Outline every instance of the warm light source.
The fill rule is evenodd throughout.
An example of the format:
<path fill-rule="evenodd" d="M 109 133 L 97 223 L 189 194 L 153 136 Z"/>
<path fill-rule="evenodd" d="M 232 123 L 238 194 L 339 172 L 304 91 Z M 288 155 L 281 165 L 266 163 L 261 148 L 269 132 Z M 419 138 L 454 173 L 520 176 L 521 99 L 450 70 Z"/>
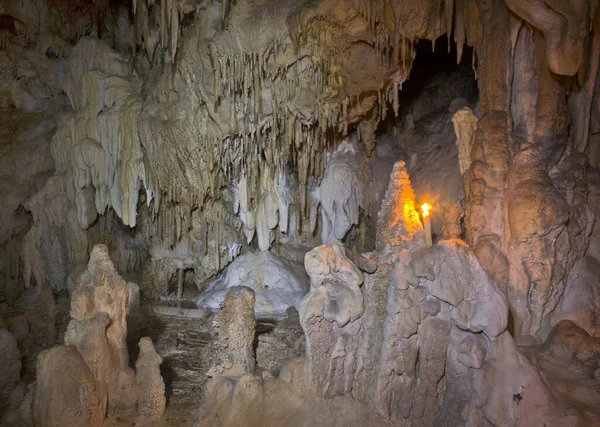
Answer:
<path fill-rule="evenodd" d="M 423 215 L 425 232 L 426 242 L 427 246 L 432 246 L 432 235 L 431 228 L 430 215 L 431 205 L 427 203 L 423 203 L 421 206 L 422 214 Z"/>
<path fill-rule="evenodd" d="M 423 203 L 421 207 L 423 218 L 425 218 L 429 216 L 429 212 L 432 206 L 427 203 Z"/>

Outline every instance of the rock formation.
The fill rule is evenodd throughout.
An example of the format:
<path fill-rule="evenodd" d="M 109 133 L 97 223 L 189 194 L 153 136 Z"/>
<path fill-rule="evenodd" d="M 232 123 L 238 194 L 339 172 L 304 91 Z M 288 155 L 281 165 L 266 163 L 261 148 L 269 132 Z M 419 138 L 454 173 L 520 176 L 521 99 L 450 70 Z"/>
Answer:
<path fill-rule="evenodd" d="M 117 273 L 105 245 L 98 245 L 93 248 L 87 270 L 81 276 L 72 294 L 71 307 L 71 317 L 65 337 L 65 345 L 57 346 L 41 354 L 38 361 L 37 377 L 30 406 L 25 412 L 31 411 L 34 422 L 44 426 L 73 426 L 80 425 L 101 426 L 107 417 L 135 420 L 145 423 L 159 419 L 165 412 L 164 383 L 160 374 L 162 359 L 156 352 L 150 338 L 142 338 L 135 372 L 129 366 L 129 357 L 126 340 L 127 328 L 127 306 L 132 295 L 134 286 L 125 282 Z"/>
<path fill-rule="evenodd" d="M 197 303 L 201 307 L 206 307 L 217 310 L 224 299 L 231 289 L 241 286 L 247 287 L 253 290 L 255 297 L 255 310 L 258 315 L 279 317 L 285 314 L 288 307 L 299 307 L 301 297 L 306 293 L 307 287 L 303 277 L 299 277 L 285 261 L 274 254 L 262 252 L 256 253 L 247 253 L 237 258 L 227 268 L 222 275 L 212 282 L 201 296 Z"/>
<path fill-rule="evenodd" d="M 442 238 L 445 240 L 454 239 L 460 239 L 462 234 L 462 230 L 461 221 L 464 216 L 464 212 L 459 204 L 454 204 L 445 208 L 443 212 L 443 234 Z"/>
<path fill-rule="evenodd" d="M 471 167 L 471 152 L 473 145 L 475 132 L 477 127 L 477 123 L 478 119 L 468 107 L 465 107 L 455 112 L 452 120 L 457 138 L 456 143 L 459 149 L 459 163 L 460 173 L 464 176 L 465 172 Z"/>
<path fill-rule="evenodd" d="M 347 147 L 343 144 L 328 162 L 318 190 L 321 209 L 322 229 L 322 243 L 327 244 L 341 243 L 352 225 L 358 225 L 360 209 L 367 210 L 362 182 L 359 175 L 357 160 L 352 147 Z"/>
<path fill-rule="evenodd" d="M 414 239 L 415 235 L 422 231 L 422 226 L 416 204 L 416 198 L 404 162 L 399 162 L 394 165 L 389 185 L 378 216 L 377 229 L 377 242 L 376 244 L 378 251 L 391 250 L 403 247 Z"/>
<path fill-rule="evenodd" d="M 79 425 L 100 426 L 104 423 L 107 405 L 107 396 L 106 383 L 96 378 L 82 356 L 76 348 L 71 346 L 58 346 L 41 354 L 38 363 L 38 374 L 33 399 L 32 411 L 35 424 L 46 426 L 74 426 Z"/>
<path fill-rule="evenodd" d="M 363 400 L 374 406 L 378 412 L 398 425 L 408 422 L 414 425 L 479 425 L 486 422 L 496 425 L 530 425 L 540 422 L 574 424 L 578 416 L 564 416 L 545 381 L 518 350 L 507 330 L 508 308 L 505 296 L 488 276 L 472 251 L 461 240 L 439 242 L 431 248 L 399 252 L 388 289 L 385 312 L 376 314 L 384 317 L 381 351 L 372 354 L 374 348 L 366 344 L 365 325 L 376 325 L 375 313 L 362 310 L 362 291 L 356 286 L 357 296 L 348 302 L 340 297 L 344 292 L 324 295 L 319 305 L 336 308 L 343 307 L 353 314 L 340 323 L 325 311 L 311 310 L 315 297 L 310 294 L 302 301 L 301 320 L 307 339 L 307 365 L 310 379 L 317 393 L 327 396 L 346 395 Z M 307 269 L 315 286 L 322 278 L 325 284 L 329 280 L 328 271 L 346 278 L 346 287 L 356 283 L 350 264 L 334 270 L 328 257 L 317 258 L 308 254 Z M 360 309 L 352 312 L 353 302 L 360 299 Z M 319 247 L 320 252 L 335 251 L 334 247 Z M 309 257 L 319 259 L 320 263 L 308 264 Z M 366 363 L 369 358 L 376 358 L 375 363 Z M 514 398 L 515 394 L 520 397 L 518 404 Z"/>
<path fill-rule="evenodd" d="M 600 3 L 596 0 L 160 0 L 109 1 L 3 0 L 0 11 L 0 324 L 6 327 L 0 410 L 8 410 L 1 422 L 52 425 L 98 425 L 109 417 L 151 424 L 167 411 L 160 369 L 164 349 L 142 338 L 136 371 L 129 364 L 126 311 L 139 301 L 192 298 L 220 313 L 215 379 L 208 397 L 230 409 L 239 396 L 242 405 L 220 420 L 234 426 L 248 412 L 247 422 L 285 424 L 280 418 L 289 409 L 291 426 L 300 420 L 370 425 L 523 425 L 541 423 L 565 425 L 600 419 L 593 384 L 598 379 L 596 338 L 600 332 L 600 41 Z M 273 363 L 263 377 L 255 368 L 253 345 L 274 338 L 255 325 L 255 313 L 280 318 L 294 305 L 306 335 L 306 379 L 301 361 Z M 433 247 L 426 248 L 418 205 L 432 203 Z M 292 403 L 271 413 L 264 408 L 274 389 Z M 271 347 L 297 357 L 296 343 L 277 341 Z M 310 278 L 310 288 L 292 264 L 303 258 Z M 25 381 L 38 377 L 24 400 Z M 70 376 L 57 377 L 67 360 Z M 37 370 L 32 361 L 42 349 Z M 14 375 L 21 362 L 22 380 Z"/>
<path fill-rule="evenodd" d="M 151 423 L 160 419 L 164 414 L 166 406 L 165 387 L 160 371 L 160 366 L 163 360 L 157 353 L 150 338 L 145 337 L 140 340 L 139 345 L 140 353 L 135 365 L 136 369 L 135 375 L 136 381 L 136 386 L 135 393 L 137 397 L 137 413 L 141 424 Z"/>
<path fill-rule="evenodd" d="M 230 289 L 220 305 L 220 310 L 215 324 L 218 338 L 215 344 L 214 359 L 213 365 L 209 371 L 208 376 L 240 376 L 254 373 L 256 361 L 254 351 L 255 317 L 255 295 L 253 289 L 242 286 L 237 286 Z"/>

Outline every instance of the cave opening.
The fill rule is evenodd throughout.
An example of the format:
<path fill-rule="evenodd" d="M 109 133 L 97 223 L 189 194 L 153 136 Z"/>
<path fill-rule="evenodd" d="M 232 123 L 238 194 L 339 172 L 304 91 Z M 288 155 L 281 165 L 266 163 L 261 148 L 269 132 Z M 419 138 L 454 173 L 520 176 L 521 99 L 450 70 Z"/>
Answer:
<path fill-rule="evenodd" d="M 417 205 L 427 202 L 435 206 L 431 213 L 433 241 L 441 239 L 443 235 L 444 210 L 456 205 L 464 209 L 464 188 L 463 179 L 459 166 L 459 153 L 452 118 L 457 111 L 466 108 L 479 116 L 479 92 L 474 67 L 473 48 L 463 45 L 461 61 L 457 61 L 458 49 L 455 40 L 444 35 L 434 41 L 420 40 L 415 43 L 415 57 L 408 79 L 402 83 L 399 95 L 399 112 L 397 117 L 390 111 L 377 128 L 377 143 L 372 171 L 376 197 L 372 215 L 376 215 L 388 183 L 389 173 L 395 161 L 404 160 L 417 197 Z M 465 238 L 464 221 L 462 215 L 459 221 L 460 233 L 457 237 Z"/>

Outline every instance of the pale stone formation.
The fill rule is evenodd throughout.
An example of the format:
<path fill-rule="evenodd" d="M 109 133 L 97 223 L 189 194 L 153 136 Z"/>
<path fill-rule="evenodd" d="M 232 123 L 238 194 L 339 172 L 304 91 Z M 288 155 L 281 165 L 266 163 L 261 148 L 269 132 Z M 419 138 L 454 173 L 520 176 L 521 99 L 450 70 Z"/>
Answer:
<path fill-rule="evenodd" d="M 361 323 L 356 321 L 362 316 L 364 309 L 363 296 L 360 286 L 363 282 L 362 273 L 343 253 L 339 246 L 321 245 L 305 255 L 305 267 L 311 279 L 311 290 L 302 300 L 299 311 L 300 319 L 306 338 L 306 360 L 309 379 L 319 394 L 331 394 L 347 391 L 339 380 L 340 372 L 348 372 L 356 369 L 356 361 L 352 357 L 346 358 L 346 365 L 342 356 L 354 350 L 355 336 L 360 329 Z"/>
<path fill-rule="evenodd" d="M 165 386 L 163 379 L 160 372 L 160 366 L 163 360 L 157 353 L 151 338 L 145 337 L 140 340 L 139 345 L 140 352 L 136 364 L 136 373 L 135 371 L 138 419 L 141 425 L 146 425 L 158 420 L 164 415 L 166 407 Z"/>
<path fill-rule="evenodd" d="M 317 393 L 326 396 L 346 395 L 367 402 L 396 425 L 445 426 L 478 425 L 528 426 L 541 421 L 551 425 L 575 425 L 579 416 L 566 415 L 547 384 L 537 371 L 518 350 L 506 329 L 508 321 L 508 305 L 505 297 L 471 251 L 461 240 L 441 241 L 432 247 L 401 252 L 397 254 L 382 312 L 358 310 L 348 323 L 338 324 L 335 318 L 326 319 L 324 311 L 310 310 L 311 294 L 302 302 L 301 320 L 307 339 L 307 366 L 311 383 Z M 329 279 L 325 274 L 332 264 L 328 258 L 314 257 L 315 262 L 306 266 L 315 284 Z M 340 293 L 323 297 L 323 306 L 340 307 Z M 367 333 L 366 327 L 377 327 L 377 317 L 383 317 L 383 333 L 379 336 Z M 356 276 L 341 268 L 347 287 L 356 286 Z M 373 305 L 374 294 L 365 290 L 366 306 Z M 372 345 L 373 339 L 380 339 L 379 345 Z M 519 395 L 519 404 L 515 400 L 514 395 Z"/>
<path fill-rule="evenodd" d="M 279 317 L 284 316 L 288 307 L 298 308 L 301 300 L 308 290 L 308 284 L 305 277 L 299 277 L 283 259 L 269 252 L 248 252 L 234 260 L 217 279 L 212 282 L 201 296 L 197 302 L 198 306 L 217 310 L 231 288 L 245 286 L 253 290 L 255 297 L 255 314 Z"/>
<path fill-rule="evenodd" d="M 462 234 L 462 230 L 461 221 L 464 216 L 464 212 L 460 204 L 456 203 L 457 204 L 450 205 L 444 208 L 443 213 L 443 226 L 442 230 L 443 232 L 442 239 L 446 240 L 451 239 L 460 239 Z"/>
<path fill-rule="evenodd" d="M 43 427 L 67 427 L 84 426 L 97 427 L 101 426 L 104 420 L 107 406 L 107 392 L 105 384 L 101 381 L 96 379 L 82 356 L 74 346 L 57 346 L 40 354 L 37 369 L 37 379 L 33 396 L 33 421 Z"/>
<path fill-rule="evenodd" d="M 459 167 L 461 175 L 464 175 L 466 171 L 470 168 L 471 162 L 471 152 L 473 145 L 475 133 L 477 126 L 478 118 L 469 107 L 464 107 L 454 113 L 452 120 L 456 137 L 456 142 L 459 152 Z"/>
<path fill-rule="evenodd" d="M 132 73 L 132 64 L 127 58 L 120 55 L 100 40 L 86 37 L 81 39 L 73 49 L 69 61 L 69 75 L 65 85 L 66 92 L 73 112 L 62 119 L 54 139 L 52 148 L 57 170 L 69 199 L 77 208 L 77 217 L 81 228 L 88 228 L 99 214 L 103 214 L 110 206 L 127 226 L 136 226 L 138 194 L 142 184 L 146 190 L 148 203 L 152 200 L 154 192 L 153 185 L 145 164 L 137 130 L 137 117 L 140 107 L 140 82 Z"/>
<path fill-rule="evenodd" d="M 359 176 L 357 160 L 352 146 L 344 143 L 338 149 L 327 163 L 324 174 L 319 187 L 319 197 L 321 209 L 322 228 L 321 233 L 321 243 L 326 244 L 339 244 L 353 225 L 357 225 L 359 221 L 359 209 L 366 210 L 365 198 L 363 194 L 364 185 Z"/>
<path fill-rule="evenodd" d="M 217 332 L 217 341 L 213 343 L 213 366 L 209 369 L 207 376 L 240 376 L 254 373 L 256 362 L 254 353 L 255 319 L 255 295 L 253 289 L 242 286 L 237 286 L 230 289 L 220 305 L 220 310 L 215 321 L 214 326 Z"/>
<path fill-rule="evenodd" d="M 96 245 L 92 251 L 86 272 L 81 275 L 80 280 L 71 297 L 71 319 L 65 338 L 65 344 L 76 346 L 82 354 L 97 379 L 105 382 L 109 393 L 109 413 L 111 405 L 112 390 L 116 387 L 117 378 L 120 371 L 128 367 L 129 359 L 126 340 L 127 330 L 126 318 L 127 314 L 127 307 L 131 294 L 130 288 L 117 272 L 109 256 L 107 247 L 103 245 Z"/>
<path fill-rule="evenodd" d="M 136 373 L 130 367 L 126 340 L 127 326 L 126 316 L 135 288 L 134 284 L 125 282 L 117 273 L 105 245 L 96 245 L 92 251 L 88 268 L 80 276 L 71 297 L 71 318 L 65 336 L 65 346 L 55 347 L 43 353 L 38 361 L 37 378 L 31 400 L 24 399 L 22 419 L 27 420 L 29 410 L 35 422 L 45 426 L 101 426 L 106 417 L 118 417 L 122 419 L 148 424 L 163 416 L 165 409 L 164 383 L 160 374 L 162 359 L 156 352 L 150 338 L 145 337 L 140 340 L 140 355 L 136 364 Z"/>

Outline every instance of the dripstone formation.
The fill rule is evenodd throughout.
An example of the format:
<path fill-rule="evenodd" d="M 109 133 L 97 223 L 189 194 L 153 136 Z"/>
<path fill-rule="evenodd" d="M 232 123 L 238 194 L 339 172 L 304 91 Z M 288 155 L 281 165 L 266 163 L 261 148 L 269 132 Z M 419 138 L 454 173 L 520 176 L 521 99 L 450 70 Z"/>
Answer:
<path fill-rule="evenodd" d="M 72 296 L 71 305 L 71 317 L 65 337 L 65 345 L 55 347 L 39 355 L 36 385 L 29 391 L 34 395 L 29 409 L 33 423 L 43 426 L 101 426 L 107 418 L 117 418 L 146 423 L 159 419 L 165 412 L 165 387 L 160 372 L 161 357 L 157 354 L 150 338 L 144 338 L 139 342 L 140 351 L 135 371 L 130 367 L 126 341 L 127 327 L 127 305 L 132 295 L 132 285 L 124 281 L 115 270 L 106 246 L 98 245 L 93 248 L 87 270 L 81 276 Z"/>
<path fill-rule="evenodd" d="M 505 427 L 600 425 L 600 114 L 600 0 L 1 0 L 0 13 L 0 427 L 149 425 L 252 426 L 464 426 Z M 419 207 L 432 206 L 425 218 Z"/>

